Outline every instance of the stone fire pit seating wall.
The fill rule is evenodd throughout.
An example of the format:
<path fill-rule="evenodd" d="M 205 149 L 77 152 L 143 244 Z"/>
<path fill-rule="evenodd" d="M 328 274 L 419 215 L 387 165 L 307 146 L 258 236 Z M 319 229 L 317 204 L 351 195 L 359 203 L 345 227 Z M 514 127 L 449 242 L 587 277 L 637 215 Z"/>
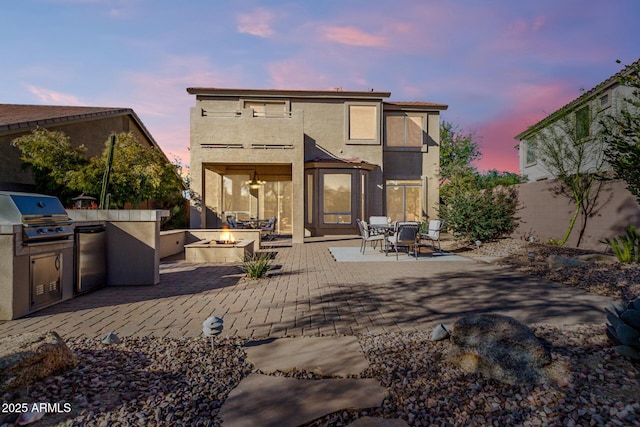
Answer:
<path fill-rule="evenodd" d="M 0 340 L 0 393 L 28 385 L 50 375 L 60 373 L 75 366 L 77 362 L 76 358 L 59 335 L 53 331 L 42 333 L 27 333 L 20 335 L 5 337 Z"/>
<path fill-rule="evenodd" d="M 547 348 L 534 334 L 528 326 L 510 317 L 496 314 L 478 314 L 461 318 L 454 324 L 450 339 L 452 344 L 449 355 L 451 362 L 470 373 L 478 373 L 501 382 L 511 384 L 538 383 L 544 383 L 549 381 L 549 371 L 552 361 L 550 352 Z"/>

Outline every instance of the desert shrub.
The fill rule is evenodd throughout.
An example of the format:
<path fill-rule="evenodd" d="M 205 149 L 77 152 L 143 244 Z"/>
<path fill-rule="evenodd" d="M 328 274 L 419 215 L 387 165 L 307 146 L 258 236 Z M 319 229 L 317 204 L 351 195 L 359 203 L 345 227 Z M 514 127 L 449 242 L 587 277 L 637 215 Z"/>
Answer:
<path fill-rule="evenodd" d="M 444 219 L 448 230 L 458 239 L 469 241 L 482 241 L 493 240 L 511 233 L 517 225 L 516 211 L 517 207 L 517 191 L 515 185 L 506 187 L 497 187 L 484 190 L 478 190 L 474 188 L 460 189 L 456 191 L 451 191 L 443 201 L 439 215 Z"/>
<path fill-rule="evenodd" d="M 250 257 L 245 258 L 245 259 L 240 267 L 242 271 L 244 271 L 249 278 L 256 279 L 262 278 L 272 267 L 271 259 L 272 260 L 270 253 L 264 252 L 262 253 L 257 253 Z"/>
<path fill-rule="evenodd" d="M 610 246 L 618 260 L 622 263 L 640 263 L 640 231 L 634 225 L 630 225 L 625 229 L 625 234 L 612 239 L 606 239 L 602 242 Z"/>

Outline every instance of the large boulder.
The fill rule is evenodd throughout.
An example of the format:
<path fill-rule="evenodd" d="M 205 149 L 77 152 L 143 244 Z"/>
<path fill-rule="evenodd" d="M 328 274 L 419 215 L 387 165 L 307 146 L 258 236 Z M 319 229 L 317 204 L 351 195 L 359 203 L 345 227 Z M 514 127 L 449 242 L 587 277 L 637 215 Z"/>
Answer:
<path fill-rule="evenodd" d="M 44 333 L 26 333 L 21 335 L 5 337 L 0 339 L 0 392 L 25 386 L 50 375 L 59 373 L 76 365 L 76 360 L 75 356 L 56 332 L 51 331 Z"/>
<path fill-rule="evenodd" d="M 546 346 L 537 338 L 528 326 L 510 317 L 494 314 L 477 314 L 461 318 L 454 324 L 450 339 L 452 343 L 449 355 L 452 362 L 468 372 L 478 373 L 502 382 L 512 384 L 547 382 L 548 378 L 547 369 L 552 361 L 550 353 Z"/>

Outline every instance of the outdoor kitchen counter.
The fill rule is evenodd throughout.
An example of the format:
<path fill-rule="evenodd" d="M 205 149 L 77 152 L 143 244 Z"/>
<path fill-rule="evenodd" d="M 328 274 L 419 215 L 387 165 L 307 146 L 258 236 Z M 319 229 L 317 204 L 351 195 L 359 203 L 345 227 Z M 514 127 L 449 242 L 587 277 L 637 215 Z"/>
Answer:
<path fill-rule="evenodd" d="M 23 244 L 23 225 L 0 221 L 0 294 L 4 295 L 0 302 L 0 320 L 10 320 L 24 316 L 47 306 L 73 297 L 73 256 L 74 242 L 72 236 L 64 240 L 30 244 Z M 165 210 L 67 210 L 68 216 L 73 222 L 72 228 L 85 225 L 104 225 L 106 229 L 107 286 L 148 285 L 157 285 L 160 281 L 159 269 L 160 261 L 160 219 L 170 214 Z M 30 268 L 33 260 L 37 260 L 48 254 L 62 254 L 55 262 L 60 267 L 60 297 L 55 301 L 34 306 L 29 288 Z"/>
<path fill-rule="evenodd" d="M 160 282 L 159 268 L 160 262 L 160 228 L 161 218 L 169 216 L 169 212 L 165 210 L 76 210 L 72 209 L 67 211 L 75 226 L 103 224 L 106 226 L 107 280 L 107 286 L 146 285 L 154 285 Z"/>

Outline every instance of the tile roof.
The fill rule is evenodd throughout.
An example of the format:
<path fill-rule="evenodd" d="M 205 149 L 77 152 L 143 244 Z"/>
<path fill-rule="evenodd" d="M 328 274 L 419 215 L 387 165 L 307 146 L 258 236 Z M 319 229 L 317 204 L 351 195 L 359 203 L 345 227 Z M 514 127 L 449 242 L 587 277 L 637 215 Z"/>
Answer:
<path fill-rule="evenodd" d="M 134 110 L 123 108 L 92 107 L 70 106 L 28 105 L 6 104 L 0 104 L 0 131 L 20 130 L 36 126 L 44 126 L 56 123 L 60 123 L 77 120 L 97 118 L 114 115 L 132 114 Z"/>
<path fill-rule="evenodd" d="M 618 79 L 633 72 L 633 70 L 640 66 L 640 58 L 615 74 L 602 82 L 572 101 L 557 110 L 538 122 L 531 126 L 521 133 L 513 137 L 517 140 L 523 140 L 532 132 L 537 131 L 555 120 L 564 112 L 592 99 L 603 91 L 618 84 Z"/>

